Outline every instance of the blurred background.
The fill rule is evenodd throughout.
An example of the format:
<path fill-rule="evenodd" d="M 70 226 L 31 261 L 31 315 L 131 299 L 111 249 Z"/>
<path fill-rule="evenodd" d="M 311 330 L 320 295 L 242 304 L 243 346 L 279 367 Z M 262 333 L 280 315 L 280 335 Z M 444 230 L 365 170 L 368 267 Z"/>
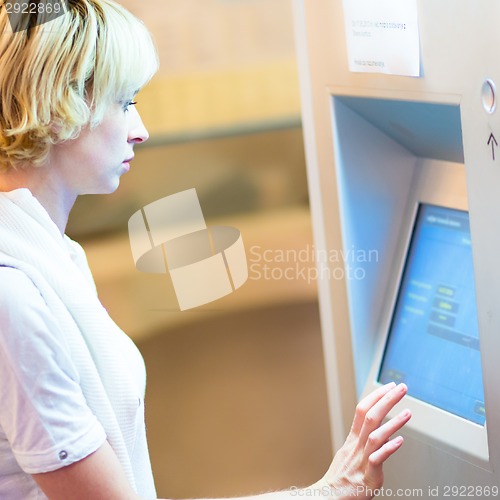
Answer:
<path fill-rule="evenodd" d="M 326 396 L 304 155 L 300 117 L 300 104 L 290 0 L 121 0 L 122 4 L 142 19 L 152 32 L 158 47 L 161 65 L 158 75 L 138 94 L 138 108 L 150 133 L 150 141 L 136 149 L 136 159 L 114 195 L 81 197 L 73 211 L 67 233 L 85 246 L 102 301 L 119 326 L 132 337 L 145 357 L 148 374 L 146 417 L 151 457 L 159 497 L 171 498 L 239 496 L 313 483 L 327 470 L 331 455 Z M 134 268 L 127 232 L 128 218 L 143 206 L 162 197 L 195 187 L 208 225 L 225 224 L 241 230 L 250 271 L 248 282 L 233 294 L 196 309 L 180 312 L 169 275 L 143 274 Z"/>

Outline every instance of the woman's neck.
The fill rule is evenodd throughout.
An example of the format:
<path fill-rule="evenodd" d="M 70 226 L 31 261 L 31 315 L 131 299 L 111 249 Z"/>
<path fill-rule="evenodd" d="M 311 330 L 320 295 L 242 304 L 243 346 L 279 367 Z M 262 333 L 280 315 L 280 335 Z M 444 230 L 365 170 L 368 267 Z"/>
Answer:
<path fill-rule="evenodd" d="M 29 167 L 14 169 L 0 172 L 0 191 L 5 192 L 21 188 L 27 188 L 45 209 L 62 234 L 64 235 L 70 212 L 76 200 L 77 195 L 68 192 L 60 186 L 56 176 L 51 176 L 51 169 L 47 167 Z"/>

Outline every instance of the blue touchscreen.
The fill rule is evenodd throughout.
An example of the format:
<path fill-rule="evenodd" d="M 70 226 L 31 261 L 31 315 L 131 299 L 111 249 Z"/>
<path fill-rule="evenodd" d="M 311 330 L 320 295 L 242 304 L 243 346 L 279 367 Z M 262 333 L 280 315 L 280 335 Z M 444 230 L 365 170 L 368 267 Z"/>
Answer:
<path fill-rule="evenodd" d="M 481 425 L 485 424 L 485 411 L 482 378 L 469 220 L 467 212 L 431 205 L 422 204 L 419 208 L 394 312 L 379 376 L 379 382 L 402 381 L 406 383 L 411 396 Z"/>

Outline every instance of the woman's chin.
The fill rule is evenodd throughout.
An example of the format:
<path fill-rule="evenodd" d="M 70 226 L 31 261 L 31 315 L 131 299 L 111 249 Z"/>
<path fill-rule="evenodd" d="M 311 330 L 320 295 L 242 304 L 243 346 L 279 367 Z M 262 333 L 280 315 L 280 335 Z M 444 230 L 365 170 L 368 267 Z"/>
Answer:
<path fill-rule="evenodd" d="M 120 184 L 120 177 L 116 177 L 113 181 L 109 181 L 107 184 L 96 187 L 89 189 L 84 192 L 80 193 L 81 195 L 98 194 L 111 194 L 115 192 L 118 188 Z"/>

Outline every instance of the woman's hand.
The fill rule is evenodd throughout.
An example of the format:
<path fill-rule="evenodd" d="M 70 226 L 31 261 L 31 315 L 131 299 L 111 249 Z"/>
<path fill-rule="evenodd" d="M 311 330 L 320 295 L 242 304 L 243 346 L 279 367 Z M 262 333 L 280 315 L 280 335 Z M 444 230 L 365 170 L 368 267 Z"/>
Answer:
<path fill-rule="evenodd" d="M 407 387 L 403 384 L 390 383 L 374 391 L 358 403 L 350 432 L 343 446 L 337 453 L 326 475 L 315 487 L 321 487 L 323 491 L 328 491 L 331 498 L 346 499 L 350 498 L 365 499 L 371 499 L 377 490 L 381 488 L 383 483 L 383 463 L 402 446 L 404 440 L 401 436 L 391 439 L 392 435 L 401 429 L 411 418 L 410 410 L 405 410 L 382 425 L 383 420 L 391 409 L 403 398 L 407 391 Z"/>

